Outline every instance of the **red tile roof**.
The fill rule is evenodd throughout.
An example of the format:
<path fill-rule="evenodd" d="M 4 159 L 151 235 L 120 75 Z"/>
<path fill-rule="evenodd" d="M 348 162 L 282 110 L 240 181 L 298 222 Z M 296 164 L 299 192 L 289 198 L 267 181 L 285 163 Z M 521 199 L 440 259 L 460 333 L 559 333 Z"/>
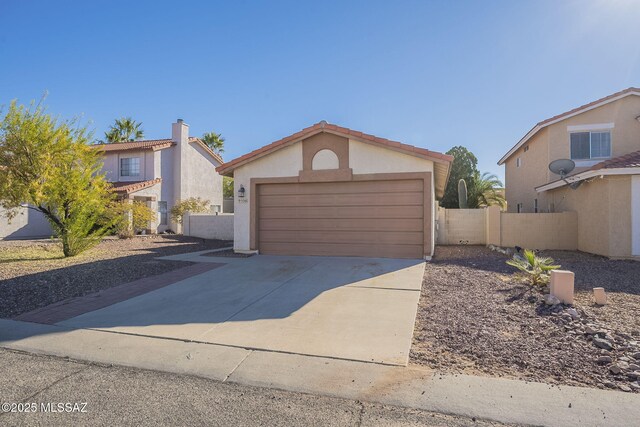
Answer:
<path fill-rule="evenodd" d="M 93 147 L 100 149 L 105 152 L 123 151 L 130 150 L 142 150 L 151 149 L 156 150 L 169 147 L 175 144 L 171 139 L 161 139 L 157 140 L 144 140 L 115 143 L 106 143 L 94 144 Z"/>
<path fill-rule="evenodd" d="M 276 150 L 316 133 L 325 132 L 332 132 L 352 137 L 356 139 L 404 152 L 408 154 L 420 157 L 425 157 L 431 160 L 442 163 L 448 163 L 453 161 L 453 156 L 398 142 L 379 137 L 321 121 L 296 133 L 269 144 L 228 162 L 223 164 L 217 168 L 218 172 L 222 174 L 228 173 L 239 166 L 270 153 Z"/>
<path fill-rule="evenodd" d="M 139 181 L 117 182 L 111 182 L 112 190 L 117 193 L 124 194 L 128 194 L 136 192 L 143 189 L 151 187 L 163 181 L 160 177 L 155 179 L 146 181 Z"/>
<path fill-rule="evenodd" d="M 105 152 L 117 152 L 131 150 L 154 150 L 154 151 L 170 147 L 175 145 L 174 141 L 170 139 L 160 139 L 156 140 L 144 140 L 115 143 L 105 143 L 95 144 L 92 146 Z M 188 143 L 197 143 L 210 155 L 221 164 L 225 161 L 222 158 L 222 157 L 209 148 L 200 138 L 194 137 L 189 137 Z"/>
<path fill-rule="evenodd" d="M 590 168 L 590 170 L 610 169 L 625 168 L 633 168 L 640 167 L 640 151 L 636 151 L 625 155 L 610 159 L 604 161 L 597 164 Z"/>

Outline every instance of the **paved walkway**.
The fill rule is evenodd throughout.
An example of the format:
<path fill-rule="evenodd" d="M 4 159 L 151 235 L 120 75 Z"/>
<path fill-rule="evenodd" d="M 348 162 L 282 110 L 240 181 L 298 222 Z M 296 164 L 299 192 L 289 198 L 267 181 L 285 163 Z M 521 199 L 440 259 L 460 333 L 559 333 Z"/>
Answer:
<path fill-rule="evenodd" d="M 413 367 L 402 367 L 264 351 L 89 330 L 75 330 L 55 326 L 5 320 L 0 320 L 0 347 L 83 360 L 198 376 L 226 382 L 265 387 L 407 407 L 436 412 L 516 424 L 561 426 L 620 426 L 635 425 L 640 417 L 640 395 L 613 391 L 564 386 L 556 387 L 545 384 L 465 375 L 442 375 L 429 370 Z"/>

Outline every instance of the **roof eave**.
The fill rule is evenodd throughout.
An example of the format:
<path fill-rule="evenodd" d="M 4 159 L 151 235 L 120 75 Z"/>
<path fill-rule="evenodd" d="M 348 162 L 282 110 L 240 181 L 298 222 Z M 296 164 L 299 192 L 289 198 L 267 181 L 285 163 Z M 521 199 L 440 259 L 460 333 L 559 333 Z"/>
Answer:
<path fill-rule="evenodd" d="M 596 177 L 601 176 L 628 175 L 635 175 L 640 174 L 640 167 L 632 167 L 628 168 L 617 168 L 603 169 L 589 170 L 542 185 L 534 188 L 538 194 L 539 193 L 559 188 L 577 182 Z"/>

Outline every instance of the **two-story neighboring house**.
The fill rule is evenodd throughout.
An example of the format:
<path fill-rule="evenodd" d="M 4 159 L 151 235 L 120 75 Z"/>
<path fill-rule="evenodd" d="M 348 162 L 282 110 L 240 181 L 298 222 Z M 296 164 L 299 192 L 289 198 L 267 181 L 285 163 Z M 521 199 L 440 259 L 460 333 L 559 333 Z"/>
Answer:
<path fill-rule="evenodd" d="M 120 198 L 144 202 L 158 213 L 156 221 L 149 225 L 152 232 L 162 232 L 167 230 L 180 231 L 178 224 L 172 223 L 169 212 L 176 202 L 192 197 L 199 197 L 210 201 L 212 212 L 221 212 L 223 203 L 222 186 L 222 176 L 217 173 L 215 168 L 223 163 L 222 158 L 197 138 L 189 136 L 189 126 L 180 119 L 172 125 L 172 135 L 171 139 L 149 140 L 107 144 L 95 144 L 96 148 L 102 150 L 104 154 L 103 170 Z"/>
<path fill-rule="evenodd" d="M 534 213 L 573 211 L 578 213 L 578 248 L 584 251 L 614 257 L 640 256 L 640 88 L 630 88 L 539 122 L 514 146 L 499 160 L 498 165 L 505 165 L 506 198 L 509 212 Z M 576 168 L 564 177 L 550 171 L 549 164 L 556 159 L 572 159 Z"/>

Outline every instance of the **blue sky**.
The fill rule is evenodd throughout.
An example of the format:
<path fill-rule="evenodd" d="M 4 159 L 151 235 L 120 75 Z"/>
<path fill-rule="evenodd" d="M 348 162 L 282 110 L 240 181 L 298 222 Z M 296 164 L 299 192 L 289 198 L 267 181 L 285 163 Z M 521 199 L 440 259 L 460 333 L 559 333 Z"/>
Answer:
<path fill-rule="evenodd" d="M 100 138 L 116 117 L 131 116 L 142 122 L 147 138 L 170 137 L 170 125 L 178 116 L 190 124 L 192 136 L 211 130 L 221 132 L 227 140 L 225 158 L 230 159 L 295 132 L 322 119 L 368 133 L 443 152 L 455 145 L 465 145 L 478 156 L 480 169 L 504 176 L 496 161 L 538 121 L 640 82 L 640 0 L 570 1 L 306 1 L 216 2 L 111 1 L 69 2 L 0 0 L 0 105 L 15 99 L 26 103 L 49 91 L 47 102 L 50 112 L 67 118 L 81 115 Z"/>

